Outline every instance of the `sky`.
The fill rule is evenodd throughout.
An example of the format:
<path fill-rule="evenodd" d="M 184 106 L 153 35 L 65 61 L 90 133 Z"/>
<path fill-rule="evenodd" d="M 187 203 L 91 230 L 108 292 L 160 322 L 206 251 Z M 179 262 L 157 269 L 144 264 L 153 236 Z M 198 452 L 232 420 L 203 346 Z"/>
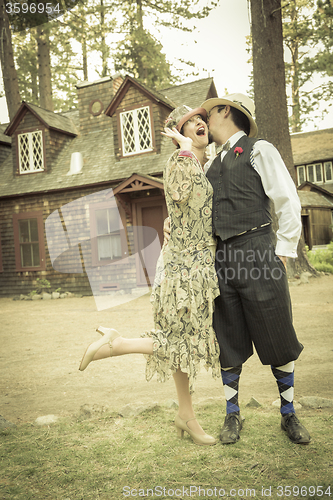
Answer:
<path fill-rule="evenodd" d="M 250 13 L 248 0 L 220 0 L 219 5 L 207 18 L 195 22 L 196 28 L 190 33 L 176 32 L 161 28 L 160 33 L 153 33 L 162 43 L 164 52 L 169 62 L 178 64 L 174 61 L 178 58 L 194 62 L 199 73 L 198 77 L 185 78 L 184 83 L 200 78 L 213 77 L 217 92 L 220 97 L 229 93 L 247 93 L 250 87 L 250 80 L 251 66 L 248 62 L 250 56 L 247 52 L 246 38 L 250 33 Z M 303 130 L 308 131 L 333 127 L 333 112 L 322 121 L 305 125 Z M 5 123 L 9 120 L 6 111 L 5 98 L 1 98 L 0 103 L 0 122 Z M 91 69 L 88 80 L 92 81 L 99 78 Z M 201 6 L 206 5 L 208 0 L 201 0 Z M 149 30 L 150 26 L 144 26 Z"/>

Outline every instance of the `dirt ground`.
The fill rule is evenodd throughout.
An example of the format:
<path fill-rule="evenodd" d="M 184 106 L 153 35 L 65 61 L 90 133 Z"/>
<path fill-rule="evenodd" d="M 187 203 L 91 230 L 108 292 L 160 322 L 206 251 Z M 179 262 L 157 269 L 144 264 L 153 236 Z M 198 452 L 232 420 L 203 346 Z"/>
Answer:
<path fill-rule="evenodd" d="M 116 328 L 124 335 L 134 337 L 153 326 L 149 296 L 143 296 L 121 306 L 98 311 L 93 297 L 75 298 L 44 301 L 14 301 L 8 298 L 0 299 L 1 350 L 0 355 L 0 415 L 14 423 L 32 422 L 39 416 L 51 414 L 62 416 L 79 414 L 81 405 L 96 405 L 119 411 L 126 403 L 158 403 L 162 405 L 176 398 L 173 379 L 164 384 L 158 383 L 155 379 L 147 384 L 145 380 L 145 359 L 141 354 L 114 358 L 92 363 L 83 373 L 78 370 L 79 363 L 87 345 L 98 338 L 95 328 L 100 325 Z M 310 278 L 310 282 L 291 288 L 294 322 L 299 339 L 304 344 L 304 349 L 296 365 L 295 399 L 305 396 L 316 396 L 333 399 L 333 276 L 323 276 L 319 278 Z M 244 365 L 240 386 L 240 400 L 244 405 L 253 396 L 263 404 L 269 405 L 278 398 L 278 391 L 269 367 L 261 365 L 255 354 Z M 203 367 L 195 387 L 194 401 L 199 403 L 210 398 L 220 398 L 224 413 L 224 399 L 221 381 L 213 380 Z"/>

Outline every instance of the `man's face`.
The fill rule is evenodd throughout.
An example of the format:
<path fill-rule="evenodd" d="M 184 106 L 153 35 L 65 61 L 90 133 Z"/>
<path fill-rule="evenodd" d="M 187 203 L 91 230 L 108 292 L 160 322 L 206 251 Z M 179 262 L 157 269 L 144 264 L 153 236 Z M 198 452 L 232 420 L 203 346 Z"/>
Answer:
<path fill-rule="evenodd" d="M 222 114 L 223 110 L 219 113 L 217 105 L 216 107 L 212 108 L 208 114 L 207 119 L 207 123 L 208 125 L 210 142 L 214 141 L 215 142 L 219 143 L 218 139 L 219 133 L 221 129 L 222 123 L 223 125 Z"/>

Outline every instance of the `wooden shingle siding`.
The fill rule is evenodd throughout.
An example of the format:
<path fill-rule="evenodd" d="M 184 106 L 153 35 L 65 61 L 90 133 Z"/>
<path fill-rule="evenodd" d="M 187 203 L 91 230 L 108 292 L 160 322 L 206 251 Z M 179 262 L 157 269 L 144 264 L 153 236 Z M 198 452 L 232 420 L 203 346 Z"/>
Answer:
<path fill-rule="evenodd" d="M 82 87 L 78 86 L 79 115 L 80 117 L 80 133 L 85 134 L 99 130 L 111 129 L 111 123 L 110 118 L 105 115 L 104 112 L 107 106 L 111 100 L 114 94 L 114 83 L 111 78 L 109 81 L 105 81 L 91 85 Z M 100 107 L 101 111 L 98 115 L 92 114 L 91 106 L 94 101 L 100 101 L 101 105 Z"/>
<path fill-rule="evenodd" d="M 131 85 L 125 96 L 122 100 L 120 106 L 118 107 L 118 111 L 125 111 L 125 110 L 137 108 L 147 104 L 149 102 L 146 95 L 133 85 Z"/>
<path fill-rule="evenodd" d="M 49 129 L 45 129 L 45 137 L 44 141 L 45 145 L 45 154 L 44 152 L 45 160 L 45 170 L 50 171 L 53 165 L 57 159 L 60 153 L 66 146 L 66 145 L 71 143 L 73 139 L 66 135 L 57 131 Z"/>
<path fill-rule="evenodd" d="M 4 145 L 0 144 L 0 167 L 2 164 L 6 159 L 11 152 L 11 146 Z"/>
<path fill-rule="evenodd" d="M 312 208 L 311 213 L 310 219 L 312 238 L 312 245 L 324 245 L 332 240 L 332 230 L 329 228 L 332 223 L 332 213 L 328 210 L 317 208 Z"/>
<path fill-rule="evenodd" d="M 49 193 L 42 196 L 27 196 L 15 199 L 0 200 L 0 211 L 2 215 L 0 227 L 3 268 L 0 281 L 0 296 L 12 296 L 22 294 L 27 294 L 35 288 L 37 278 L 47 279 L 51 284 L 52 291 L 60 287 L 62 291 L 68 291 L 85 295 L 92 295 L 91 285 L 97 286 L 109 283 L 117 284 L 117 289 L 128 291 L 136 286 L 136 277 L 134 247 L 132 224 L 130 217 L 123 214 L 123 220 L 130 228 L 127 234 L 129 256 L 129 262 L 119 262 L 116 266 L 110 265 L 100 266 L 97 272 L 90 276 L 91 284 L 88 278 L 87 272 L 92 267 L 91 250 L 91 236 L 89 218 L 89 207 L 100 200 L 100 189 L 85 189 L 66 192 Z M 48 242 L 46 233 L 44 230 L 44 240 L 46 267 L 43 271 L 27 271 L 16 272 L 13 220 L 13 214 L 29 213 L 33 211 L 42 211 L 44 224 L 46 220 L 54 211 L 58 211 L 60 223 L 53 232 Z M 52 245 L 53 256 L 65 250 L 63 244 L 69 234 L 71 248 L 64 253 L 52 264 L 47 244 Z M 67 205 L 89 195 L 87 203 L 71 206 L 69 211 Z"/>
<path fill-rule="evenodd" d="M 3 215 L 0 222 L 3 263 L 3 271 L 0 283 L 0 296 L 13 295 L 24 293 L 28 293 L 33 290 L 37 278 L 48 279 L 50 282 L 53 290 L 60 287 L 64 291 L 81 292 L 79 293 L 91 294 L 89 282 L 85 273 L 77 274 L 63 274 L 54 270 L 51 264 L 49 253 L 47 248 L 46 235 L 44 230 L 44 244 L 46 260 L 46 267 L 44 271 L 28 271 L 16 272 L 13 221 L 13 214 L 19 214 L 32 212 L 37 210 L 43 212 L 43 218 L 44 224 L 47 217 L 60 206 L 73 200 L 78 196 L 84 196 L 87 192 L 75 193 L 70 197 L 68 193 L 62 193 L 58 192 L 41 198 L 40 196 L 27 196 L 15 199 L 0 200 L 0 210 Z"/>

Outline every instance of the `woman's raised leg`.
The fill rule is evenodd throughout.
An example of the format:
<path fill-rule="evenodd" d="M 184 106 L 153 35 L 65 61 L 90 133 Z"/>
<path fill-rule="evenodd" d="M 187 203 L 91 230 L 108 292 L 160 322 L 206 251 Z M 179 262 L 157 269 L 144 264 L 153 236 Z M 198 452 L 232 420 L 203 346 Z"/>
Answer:
<path fill-rule="evenodd" d="M 153 354 L 153 339 L 148 337 L 146 338 L 138 338 L 130 339 L 122 337 L 120 335 L 116 330 L 100 327 L 96 330 L 104 336 L 97 341 L 89 345 L 82 359 L 79 369 L 82 371 L 86 369 L 90 362 L 109 357 L 135 353 L 144 354 Z"/>

